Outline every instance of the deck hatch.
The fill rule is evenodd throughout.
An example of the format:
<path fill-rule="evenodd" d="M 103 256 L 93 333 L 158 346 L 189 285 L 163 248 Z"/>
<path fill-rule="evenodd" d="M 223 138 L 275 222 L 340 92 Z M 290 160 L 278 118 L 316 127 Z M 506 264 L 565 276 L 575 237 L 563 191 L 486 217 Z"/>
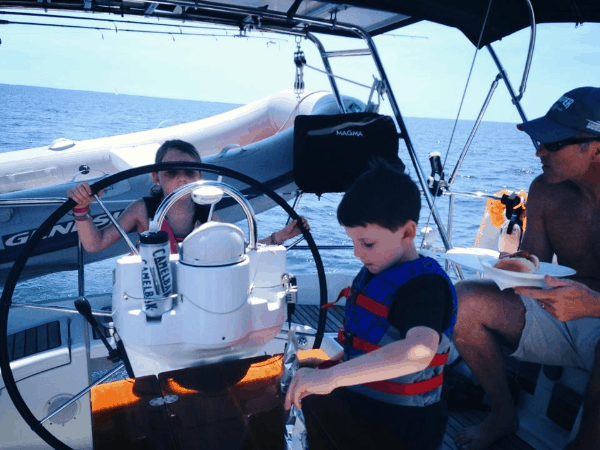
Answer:
<path fill-rule="evenodd" d="M 9 361 L 13 361 L 24 357 L 33 355 L 41 352 L 60 347 L 61 345 L 60 325 L 59 321 L 54 321 L 12 334 L 8 336 L 8 345 Z"/>
<path fill-rule="evenodd" d="M 512 378 L 518 387 L 531 395 L 534 395 L 536 389 L 538 376 L 541 370 L 541 366 L 540 364 L 523 361 L 520 361 L 514 358 L 508 358 L 507 363 L 507 369 L 509 374 L 509 378 Z"/>
<path fill-rule="evenodd" d="M 582 396 L 573 390 L 560 383 L 556 383 L 554 386 L 546 414 L 552 421 L 567 431 L 571 431 L 577 417 L 582 400 Z"/>

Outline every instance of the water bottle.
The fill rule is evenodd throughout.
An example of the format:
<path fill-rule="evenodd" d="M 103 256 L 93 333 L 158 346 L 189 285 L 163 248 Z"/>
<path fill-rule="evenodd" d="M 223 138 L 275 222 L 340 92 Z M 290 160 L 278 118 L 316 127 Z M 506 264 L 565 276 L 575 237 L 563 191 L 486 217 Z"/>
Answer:
<path fill-rule="evenodd" d="M 158 317 L 172 308 L 172 300 L 171 295 L 173 291 L 173 281 L 170 264 L 170 245 L 168 235 L 165 231 L 146 231 L 140 234 L 140 246 L 139 251 L 142 261 L 141 278 L 144 301 L 144 312 L 149 317 Z"/>

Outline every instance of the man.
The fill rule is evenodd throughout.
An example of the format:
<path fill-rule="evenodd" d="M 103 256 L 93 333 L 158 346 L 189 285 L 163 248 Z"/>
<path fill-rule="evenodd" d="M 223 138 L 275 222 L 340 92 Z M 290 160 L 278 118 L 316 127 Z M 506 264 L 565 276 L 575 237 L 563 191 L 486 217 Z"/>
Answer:
<path fill-rule="evenodd" d="M 530 186 L 527 205 L 527 229 L 520 248 L 536 255 L 542 261 L 551 262 L 555 253 L 559 264 L 575 269 L 578 273 L 569 280 L 546 276 L 545 281 L 552 289 L 518 288 L 501 291 L 490 280 L 469 280 L 458 283 L 459 311 L 454 335 L 455 345 L 491 400 L 491 413 L 479 425 L 463 430 L 457 435 L 456 442 L 462 449 L 475 450 L 487 448 L 501 436 L 514 432 L 518 427 L 518 420 L 509 390 L 500 344 L 507 345 L 518 359 L 544 364 L 578 366 L 590 372 L 590 377 L 585 393 L 581 425 L 576 439 L 568 445 L 568 449 L 600 449 L 600 123 L 600 87 L 583 87 L 571 91 L 562 96 L 543 117 L 517 125 L 535 140 L 541 142 L 536 152 L 542 163 L 543 175 L 538 176 Z"/>

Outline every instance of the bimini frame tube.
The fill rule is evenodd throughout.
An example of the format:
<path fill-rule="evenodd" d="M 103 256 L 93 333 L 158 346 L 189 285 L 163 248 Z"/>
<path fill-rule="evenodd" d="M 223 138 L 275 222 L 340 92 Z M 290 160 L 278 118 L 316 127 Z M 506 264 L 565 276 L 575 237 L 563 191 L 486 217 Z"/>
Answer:
<path fill-rule="evenodd" d="M 347 113 L 337 85 L 335 78 L 332 73 L 332 69 L 327 56 L 327 53 L 319 39 L 315 36 L 311 32 L 306 33 L 306 38 L 310 40 L 317 48 L 320 53 L 327 75 L 339 109 L 343 113 Z"/>
<path fill-rule="evenodd" d="M 497 88 L 499 80 L 502 77 L 498 74 L 490 87 L 489 91 L 471 132 L 463 149 L 461 153 L 454 169 L 448 181 L 448 185 L 446 189 L 450 189 L 456 178 L 456 176 L 465 158 L 471 143 L 478 129 L 496 88 Z M 449 228 L 449 232 L 451 236 L 451 231 Z"/>
<path fill-rule="evenodd" d="M 358 27 L 352 26 L 351 30 L 365 41 L 369 47 L 375 64 L 388 95 L 389 101 L 401 132 L 399 138 L 404 139 L 407 149 L 417 173 L 418 178 L 423 190 L 423 194 L 429 206 L 434 220 L 438 228 L 440 236 L 446 250 L 452 249 L 452 245 L 449 239 L 445 228 L 429 190 L 424 171 L 418 159 L 407 129 L 392 90 L 375 45 L 369 34 Z"/>
<path fill-rule="evenodd" d="M 501 76 L 504 81 L 509 94 L 515 107 L 523 122 L 527 121 L 525 113 L 521 106 L 520 101 L 524 94 L 529 73 L 535 45 L 536 35 L 536 25 L 534 11 L 532 6 L 530 0 L 525 0 L 527 5 L 530 18 L 530 40 L 528 50 L 528 52 L 518 96 L 516 94 L 508 78 L 507 73 L 502 65 L 491 44 L 485 45 L 491 56 L 499 71 L 499 76 Z M 539 143 L 533 139 L 532 140 L 534 147 L 537 148 Z"/>

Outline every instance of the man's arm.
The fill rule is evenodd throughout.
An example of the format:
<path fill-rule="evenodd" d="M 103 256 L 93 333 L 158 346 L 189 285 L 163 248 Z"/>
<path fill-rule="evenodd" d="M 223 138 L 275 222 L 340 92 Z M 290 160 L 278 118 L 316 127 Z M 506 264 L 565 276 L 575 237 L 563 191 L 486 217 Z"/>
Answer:
<path fill-rule="evenodd" d="M 529 190 L 526 208 L 526 228 L 520 248 L 537 256 L 542 262 L 552 262 L 553 252 L 545 226 L 546 214 L 549 202 L 547 195 L 548 187 L 540 175 L 532 183 Z"/>

